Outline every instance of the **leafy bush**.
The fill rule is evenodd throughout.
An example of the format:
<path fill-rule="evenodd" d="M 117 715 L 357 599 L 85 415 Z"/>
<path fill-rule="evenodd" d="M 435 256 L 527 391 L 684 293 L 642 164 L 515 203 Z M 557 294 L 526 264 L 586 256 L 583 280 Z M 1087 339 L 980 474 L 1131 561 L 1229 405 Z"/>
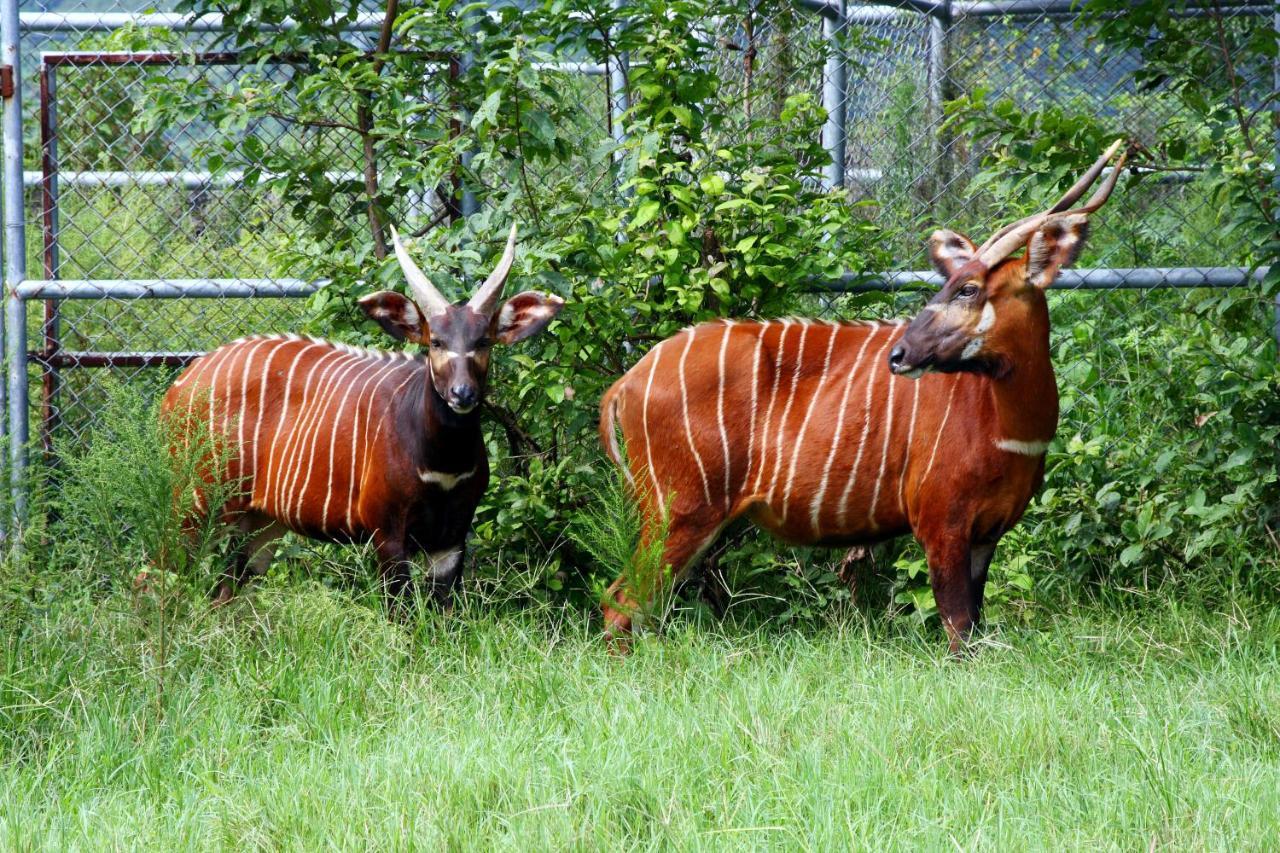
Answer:
<path fill-rule="evenodd" d="M 228 130 L 195 152 L 211 170 L 243 169 L 271 204 L 286 208 L 297 230 L 275 246 L 269 263 L 280 273 L 332 281 L 309 302 L 306 330 L 363 344 L 387 343 L 354 307 L 361 294 L 402 283 L 383 229 L 397 222 L 438 287 L 459 296 L 489 270 L 509 221 L 521 223 L 521 250 L 513 282 L 560 293 L 568 305 L 546 335 L 503 354 L 493 369 L 486 440 L 499 474 L 475 517 L 475 566 L 525 564 L 528 595 L 588 604 L 618 568 L 567 532 L 613 486 L 595 438 L 596 404 L 603 390 L 655 341 L 690 323 L 717 316 L 773 316 L 798 312 L 910 313 L 919 300 L 899 295 L 850 296 L 819 304 L 808 292 L 815 280 L 887 268 L 917 233 L 880 234 L 860 201 L 821 189 L 823 112 L 801 81 L 817 79 L 824 56 L 788 3 L 638 0 L 616 10 L 610 3 L 554 0 L 480 13 L 445 0 L 406 4 L 378 35 L 377 48 L 346 30 L 354 6 L 184 0 L 181 11 L 223 13 L 249 69 L 234 87 L 215 87 L 198 78 L 148 76 L 147 117 L 153 128 L 193 117 Z M 1163 0 L 1143 3 L 1141 16 L 1112 0 L 1090 0 L 1083 16 L 1096 48 L 1140 58 L 1142 93 L 1117 95 L 1113 111 L 1098 115 L 1083 92 L 1057 91 L 1051 103 L 972 88 L 947 103 L 948 133 L 972 139 L 967 202 L 1041 205 L 1116 135 L 1139 136 L 1148 169 L 1204 171 L 1176 190 L 1129 179 L 1123 195 L 1135 214 L 1101 218 L 1085 258 L 1123 264 L 1220 263 L 1222 252 L 1199 232 L 1224 234 L 1245 266 L 1271 265 L 1271 274 L 1256 289 L 1180 297 L 1163 294 L 1054 297 L 1055 356 L 1063 392 L 1063 422 L 1049 458 L 1048 486 L 997 556 L 988 590 L 995 617 L 1014 617 L 1039 593 L 1084 579 L 1134 587 L 1195 580 L 1209 596 L 1239 590 L 1274 597 L 1277 577 L 1276 515 L 1280 502 L 1276 353 L 1265 337 L 1265 312 L 1280 283 L 1277 205 L 1255 74 L 1275 51 L 1274 40 L 1220 18 L 1174 18 Z M 732 532 L 715 555 L 733 590 L 757 613 L 784 620 L 807 619 L 851 598 L 835 555 L 823 550 L 787 549 L 759 535 Z M 555 57 L 609 64 L 625 53 L 631 62 L 624 136 L 579 122 L 582 105 L 607 112 L 602 82 L 547 65 Z M 888 607 L 930 612 L 922 556 L 912 545 L 876 549 Z M 895 80 L 893 139 L 917 145 L 914 83 Z M 742 64 L 723 61 L 705 23 L 711 14 L 742 22 Z M 1169 227 L 1168 201 L 1197 210 L 1195 221 Z M 249 127 L 296 130 L 265 147 Z M 479 214 L 452 217 L 467 194 L 481 202 Z M 759 38 L 750 22 L 771 19 L 771 36 Z M 852 27 L 849 43 L 883 50 Z M 1224 53 L 1242 64 L 1229 74 L 1219 61 Z M 263 29 L 289 16 L 295 27 Z M 768 55 L 770 72 L 747 58 Z M 271 63 L 287 53 L 289 74 Z"/>

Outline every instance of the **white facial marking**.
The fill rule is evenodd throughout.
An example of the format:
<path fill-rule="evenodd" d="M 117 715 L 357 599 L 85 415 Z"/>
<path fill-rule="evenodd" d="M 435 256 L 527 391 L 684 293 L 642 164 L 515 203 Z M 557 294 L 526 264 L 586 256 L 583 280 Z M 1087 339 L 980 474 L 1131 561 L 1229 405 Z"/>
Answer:
<path fill-rule="evenodd" d="M 1050 441 L 1026 441 L 1011 439 L 996 439 L 995 443 L 996 447 L 1007 452 L 1028 456 L 1040 456 L 1046 453 Z"/>
<path fill-rule="evenodd" d="M 981 349 L 984 343 L 984 336 L 978 336 L 969 342 L 962 351 L 961 356 L 962 360 L 968 360 L 975 356 Z"/>
<path fill-rule="evenodd" d="M 942 313 L 947 310 L 947 306 L 943 304 L 929 303 L 924 306 L 924 310 L 936 313 Z"/>
<path fill-rule="evenodd" d="M 984 304 L 979 322 L 974 331 L 981 336 L 991 329 L 995 322 L 996 318 L 995 310 L 991 302 L 989 301 Z"/>

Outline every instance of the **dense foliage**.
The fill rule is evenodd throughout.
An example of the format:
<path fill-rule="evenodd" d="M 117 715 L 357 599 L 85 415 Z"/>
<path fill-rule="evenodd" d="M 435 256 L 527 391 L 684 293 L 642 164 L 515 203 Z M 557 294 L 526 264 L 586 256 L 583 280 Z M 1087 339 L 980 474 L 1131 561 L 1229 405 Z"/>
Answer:
<path fill-rule="evenodd" d="M 909 187 L 891 166 L 875 193 L 822 191 L 821 108 L 813 96 L 826 53 L 813 17 L 784 2 L 599 2 L 548 0 L 521 8 L 467 6 L 444 0 L 388 5 L 380 29 L 353 35 L 355 4 L 185 0 L 183 11 L 222 13 L 233 27 L 218 46 L 241 51 L 247 68 L 233 83 L 205 74 L 146 75 L 138 120 L 105 119 L 142 150 L 174 122 L 218 128 L 189 153 L 216 173 L 238 169 L 289 222 L 265 260 L 280 274 L 331 281 L 309 302 L 305 331 L 377 346 L 388 342 L 353 306 L 364 292 L 402 285 L 385 229 L 396 223 L 440 289 L 459 297 L 486 273 L 511 220 L 522 228 L 515 284 L 558 292 L 569 304 L 547 335 L 501 354 L 494 371 L 486 435 L 500 475 L 476 516 L 474 568 L 521 565 L 520 594 L 584 604 L 619 570 L 568 534 L 601 521 L 588 510 L 613 488 L 595 437 L 596 406 L 603 390 L 656 341 L 689 323 L 716 316 L 778 316 L 789 312 L 908 313 L 918 297 L 875 294 L 816 300 L 812 285 L 841 275 L 915 265 L 908 252 L 938 223 L 968 228 L 979 210 L 1005 215 L 1041 205 L 1117 135 L 1138 139 L 1145 177 L 1129 177 L 1095 230 L 1083 264 L 1129 266 L 1240 263 L 1272 270 L 1255 288 L 1215 292 L 1054 296 L 1055 348 L 1065 415 L 1044 491 L 998 556 L 989 592 L 999 617 L 1014 618 L 1034 591 L 1084 579 L 1142 588 L 1170 582 L 1218 596 L 1242 590 L 1274 600 L 1280 580 L 1278 551 L 1280 385 L 1265 318 L 1280 281 L 1269 91 L 1264 76 L 1277 49 L 1272 31 L 1231 17 L 1178 18 L 1167 0 L 1133 4 L 1090 0 L 1075 25 L 1084 58 L 1053 52 L 1066 81 L 1050 92 L 1021 79 L 993 81 L 1000 49 L 1023 49 L 1016 20 L 1000 25 L 1003 43 L 956 28 L 956 67 L 942 134 L 954 159 L 942 165 L 965 189 L 922 207 L 946 179 Z M 859 565 L 841 565 L 839 553 L 788 548 L 737 528 L 711 556 L 735 592 L 762 615 L 809 617 L 848 597 L 852 580 L 926 616 L 932 608 L 921 555 L 914 547 L 875 548 Z M 1136 84 L 1113 93 L 1104 113 L 1068 72 L 1102 55 L 1133 63 Z M 923 157 L 917 81 L 895 81 L 883 135 Z M 566 71 L 558 60 L 614 66 L 622 56 L 628 66 L 626 102 L 610 103 L 608 78 Z M 850 26 L 842 46 L 864 58 L 893 48 Z M 121 30 L 106 43 L 134 49 L 157 43 L 153 34 Z M 1167 171 L 1192 175 L 1172 190 L 1158 179 Z M 140 252 L 122 242 L 101 251 Z M 852 66 L 852 91 L 865 69 Z"/>

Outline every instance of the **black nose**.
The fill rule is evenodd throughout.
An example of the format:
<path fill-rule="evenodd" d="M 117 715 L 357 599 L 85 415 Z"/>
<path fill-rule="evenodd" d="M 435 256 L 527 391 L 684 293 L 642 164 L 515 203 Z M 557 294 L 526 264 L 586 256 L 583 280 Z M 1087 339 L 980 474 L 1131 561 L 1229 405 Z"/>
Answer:
<path fill-rule="evenodd" d="M 891 369 L 901 366 L 905 358 L 906 352 L 903 345 L 899 342 L 891 351 L 888 357 L 889 365 Z"/>
<path fill-rule="evenodd" d="M 468 385 L 455 385 L 450 390 L 452 398 L 458 405 L 466 407 L 471 407 L 477 402 L 478 396 L 477 390 L 474 386 Z"/>

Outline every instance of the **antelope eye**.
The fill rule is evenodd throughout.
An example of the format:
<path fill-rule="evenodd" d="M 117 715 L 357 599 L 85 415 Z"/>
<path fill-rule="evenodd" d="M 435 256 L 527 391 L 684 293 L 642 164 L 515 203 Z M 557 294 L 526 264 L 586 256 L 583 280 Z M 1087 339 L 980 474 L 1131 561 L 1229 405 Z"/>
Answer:
<path fill-rule="evenodd" d="M 977 285 L 972 283 L 970 283 L 963 286 L 959 291 L 957 295 L 961 298 L 971 298 L 977 295 L 979 289 Z"/>
<path fill-rule="evenodd" d="M 492 347 L 492 342 L 488 337 L 482 338 L 476 342 L 475 349 L 488 349 Z"/>
<path fill-rule="evenodd" d="M 432 338 L 430 341 L 431 348 L 436 349 L 440 349 L 444 347 L 444 344 L 442 340 L 438 338 Z"/>

